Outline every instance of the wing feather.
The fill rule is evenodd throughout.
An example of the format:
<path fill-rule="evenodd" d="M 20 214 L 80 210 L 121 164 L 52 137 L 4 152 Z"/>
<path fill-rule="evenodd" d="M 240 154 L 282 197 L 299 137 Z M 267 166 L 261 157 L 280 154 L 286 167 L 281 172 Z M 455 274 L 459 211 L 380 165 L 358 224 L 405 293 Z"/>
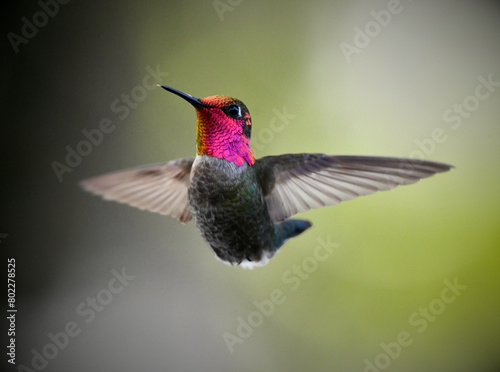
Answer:
<path fill-rule="evenodd" d="M 280 221 L 296 213 L 304 212 L 310 209 L 329 205 L 333 205 L 381 190 L 388 190 L 401 185 L 411 184 L 437 173 L 446 171 L 453 167 L 446 164 L 429 161 L 400 158 L 360 156 L 333 156 L 321 154 L 289 154 L 278 156 L 271 156 L 258 159 L 254 165 L 263 189 L 271 218 L 275 221 Z"/>
<path fill-rule="evenodd" d="M 148 166 L 116 172 L 99 176 L 82 181 L 81 185 L 85 190 L 101 196 L 106 200 L 111 200 L 131 205 L 140 209 L 159 213 L 165 215 L 170 215 L 184 223 L 190 222 L 192 216 L 188 198 L 189 180 L 193 158 L 176 159 L 167 163 Z"/>

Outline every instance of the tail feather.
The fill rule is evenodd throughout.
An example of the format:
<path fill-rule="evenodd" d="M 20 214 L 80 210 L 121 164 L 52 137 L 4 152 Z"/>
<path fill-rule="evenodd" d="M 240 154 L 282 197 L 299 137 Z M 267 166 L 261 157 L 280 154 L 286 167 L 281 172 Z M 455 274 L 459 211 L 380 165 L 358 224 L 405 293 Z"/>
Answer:
<path fill-rule="evenodd" d="M 302 233 L 306 230 L 312 226 L 312 223 L 306 220 L 292 219 L 288 219 L 278 224 L 276 224 L 275 231 L 274 241 L 275 245 L 275 249 L 277 249 L 281 246 L 286 243 L 287 240 L 296 236 Z"/>

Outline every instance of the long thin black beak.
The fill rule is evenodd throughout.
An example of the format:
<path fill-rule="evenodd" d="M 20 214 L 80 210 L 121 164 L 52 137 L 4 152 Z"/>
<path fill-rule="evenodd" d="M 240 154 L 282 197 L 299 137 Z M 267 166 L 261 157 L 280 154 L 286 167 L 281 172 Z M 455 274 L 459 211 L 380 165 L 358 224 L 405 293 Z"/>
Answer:
<path fill-rule="evenodd" d="M 159 86 L 166 90 L 179 96 L 187 101 L 192 104 L 195 108 L 198 107 L 207 107 L 206 105 L 201 102 L 199 98 L 196 98 L 186 93 L 180 91 L 168 86 L 158 84 L 158 87 Z"/>

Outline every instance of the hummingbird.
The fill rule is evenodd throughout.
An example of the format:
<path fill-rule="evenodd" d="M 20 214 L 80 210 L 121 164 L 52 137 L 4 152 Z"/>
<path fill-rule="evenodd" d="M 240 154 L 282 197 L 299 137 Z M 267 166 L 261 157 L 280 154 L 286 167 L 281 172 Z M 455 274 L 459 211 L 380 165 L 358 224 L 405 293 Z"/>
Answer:
<path fill-rule="evenodd" d="M 392 157 L 331 155 L 316 153 L 302 153 L 268 156 L 256 159 L 250 145 L 252 122 L 248 108 L 241 100 L 226 96 L 216 95 L 199 99 L 168 86 L 160 85 L 164 89 L 184 99 L 194 107 L 197 115 L 196 131 L 197 157 L 182 158 L 165 163 L 139 167 L 98 176 L 80 182 L 83 189 L 101 196 L 105 199 L 128 204 L 137 208 L 171 216 L 185 224 L 193 219 L 201 235 L 222 262 L 247 268 L 264 266 L 288 240 L 297 236 L 313 226 L 308 220 L 289 218 L 295 214 L 314 208 L 333 205 L 381 190 L 392 189 L 399 185 L 406 185 L 441 172 L 447 171 L 453 166 L 432 161 Z"/>

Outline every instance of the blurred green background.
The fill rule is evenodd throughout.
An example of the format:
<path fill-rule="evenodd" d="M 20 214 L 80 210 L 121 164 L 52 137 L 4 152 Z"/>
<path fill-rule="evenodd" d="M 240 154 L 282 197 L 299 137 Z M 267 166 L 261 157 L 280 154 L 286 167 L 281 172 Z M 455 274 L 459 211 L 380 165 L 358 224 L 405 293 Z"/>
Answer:
<path fill-rule="evenodd" d="M 206 371 L 496 371 L 500 366 L 499 176 L 500 104 L 500 5 L 493 1 L 314 1 L 306 2 L 229 0 L 211 1 L 139 1 L 71 2 L 50 8 L 54 16 L 43 17 L 41 3 L 21 1 L 2 14 L 4 31 L 1 140 L 2 188 L 2 255 L 16 258 L 16 367 L 8 363 L 4 352 L 1 363 L 10 370 L 87 371 L 125 370 Z M 98 199 L 78 189 L 78 180 L 114 170 L 195 155 L 195 112 L 186 102 L 160 89 L 143 87 L 154 82 L 149 69 L 159 71 L 156 80 L 199 97 L 223 93 L 243 100 L 252 113 L 254 150 L 257 156 L 295 152 L 405 156 L 418 156 L 455 165 L 456 169 L 413 185 L 303 214 L 315 224 L 309 232 L 289 242 L 266 267 L 250 271 L 224 265 L 215 259 L 192 223 L 184 227 L 174 219 Z M 54 160 L 64 164 L 68 145 L 73 149 L 107 117 L 115 128 L 59 181 L 52 167 Z M 109 295 L 110 280 L 123 269 L 132 278 L 120 292 Z M 24 18 L 42 25 L 33 36 L 12 44 L 8 35 L 23 36 Z M 323 240 L 336 245 L 322 262 L 313 254 Z M 59 333 L 74 322 L 80 331 L 74 338 Z M 290 118 L 283 122 L 279 114 L 285 111 Z M 59 334 L 59 347 L 50 339 Z M 93 311 L 88 301 L 99 301 Z M 8 345 L 7 327 L 2 333 Z"/>

